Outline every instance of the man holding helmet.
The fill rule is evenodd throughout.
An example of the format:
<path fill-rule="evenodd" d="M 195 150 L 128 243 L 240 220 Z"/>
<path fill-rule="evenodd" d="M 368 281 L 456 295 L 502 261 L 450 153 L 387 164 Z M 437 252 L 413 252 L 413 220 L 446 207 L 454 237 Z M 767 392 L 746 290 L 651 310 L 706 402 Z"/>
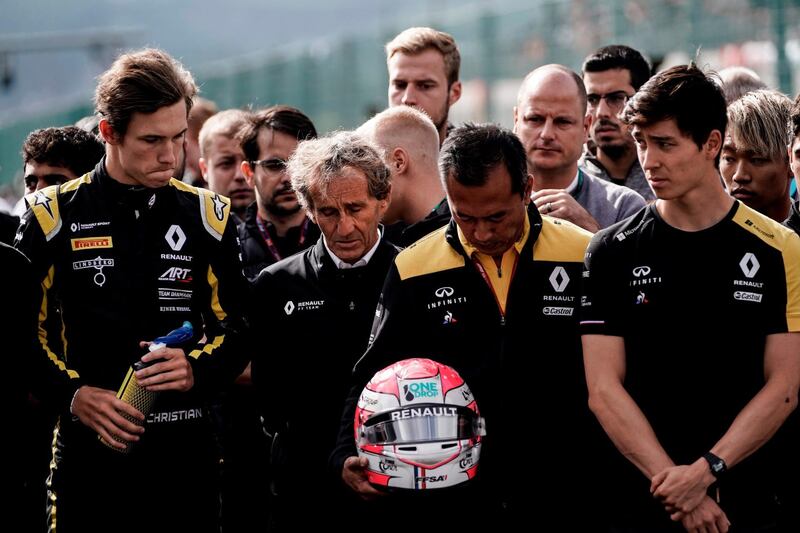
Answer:
<path fill-rule="evenodd" d="M 589 419 L 583 388 L 577 314 L 581 260 L 591 234 L 567 222 L 540 215 L 530 207 L 531 178 L 527 172 L 524 148 L 513 133 L 495 125 L 467 125 L 453 130 L 443 146 L 438 166 L 453 216 L 450 224 L 418 241 L 397 256 L 385 282 L 372 331 L 371 344 L 355 368 L 355 383 L 345 408 L 337 449 L 331 457 L 332 466 L 342 472 L 342 480 L 361 497 L 381 500 L 374 505 L 390 511 L 406 504 L 414 506 L 415 521 L 441 517 L 441 508 L 480 509 L 480 513 L 454 513 L 448 526 L 474 527 L 478 521 L 510 527 L 532 511 L 531 505 L 541 504 L 542 513 L 552 513 L 554 505 L 575 505 L 575 494 L 562 491 L 572 485 L 577 462 L 570 453 Z M 362 386 L 377 371 L 402 358 L 425 356 L 454 369 L 470 386 L 486 420 L 488 436 L 482 441 L 481 465 L 476 480 L 432 494 L 394 494 L 384 499 L 368 479 L 368 459 L 355 457 L 353 421 Z M 528 441 L 529 427 L 522 442 L 513 428 L 519 424 L 535 424 L 535 441 Z M 549 487 L 544 497 L 534 497 L 533 484 Z M 513 464 L 505 464 L 504 458 L 514 457 Z"/>

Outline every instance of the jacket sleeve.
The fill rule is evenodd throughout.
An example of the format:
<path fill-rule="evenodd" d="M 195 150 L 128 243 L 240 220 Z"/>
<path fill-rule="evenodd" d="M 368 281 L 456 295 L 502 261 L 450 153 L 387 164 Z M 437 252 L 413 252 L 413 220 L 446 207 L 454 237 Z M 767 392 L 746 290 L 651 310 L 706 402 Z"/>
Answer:
<path fill-rule="evenodd" d="M 23 254 L 0 241 L 0 260 L 9 279 L 13 280 L 4 292 L 7 304 L 0 314 L 3 318 L 2 329 L 5 340 L 2 351 L 4 357 L 6 374 L 11 377 L 4 398 L 11 398 L 10 406 L 12 419 L 22 423 L 25 416 L 23 407 L 28 400 L 26 395 L 30 392 L 34 366 L 33 362 L 38 359 L 37 348 L 38 309 L 36 305 L 36 294 L 39 289 L 31 271 L 30 264 Z"/>
<path fill-rule="evenodd" d="M 78 372 L 67 365 L 62 353 L 53 347 L 55 342 L 47 336 L 54 328 L 48 328 L 48 311 L 53 308 L 49 303 L 56 297 L 57 277 L 54 240 L 58 237 L 53 233 L 49 234 L 50 241 L 46 236 L 37 216 L 49 216 L 44 212 L 37 214 L 31 208 L 23 215 L 15 246 L 20 251 L 31 260 L 30 273 L 34 280 L 32 299 L 37 315 L 35 338 L 33 342 L 34 355 L 30 365 L 32 391 L 37 397 L 44 401 L 51 402 L 58 410 L 67 411 L 75 391 L 84 384 Z M 52 210 L 47 213 L 57 212 Z"/>
<path fill-rule="evenodd" d="M 216 391 L 230 383 L 245 369 L 249 360 L 246 337 L 248 333 L 244 310 L 244 305 L 247 295 L 247 282 L 243 274 L 237 234 L 233 217 L 229 217 L 221 241 L 210 241 L 214 249 L 211 253 L 206 278 L 208 298 L 202 311 L 204 340 L 188 352 L 194 375 L 195 388 L 201 391 Z"/>
<path fill-rule="evenodd" d="M 286 358 L 293 354 L 297 355 L 296 339 L 290 338 L 282 326 L 282 317 L 277 316 L 276 310 L 283 293 L 271 272 L 263 270 L 253 282 L 251 295 L 249 301 L 249 322 L 253 333 L 250 337 L 250 352 L 252 356 L 251 374 L 259 411 L 264 421 L 264 426 L 268 433 L 273 436 L 285 429 L 285 420 L 281 407 L 285 402 L 284 387 L 288 370 L 285 368 Z M 281 331 L 276 335 L 257 334 L 271 329 Z M 286 346 L 290 342 L 295 346 Z"/>

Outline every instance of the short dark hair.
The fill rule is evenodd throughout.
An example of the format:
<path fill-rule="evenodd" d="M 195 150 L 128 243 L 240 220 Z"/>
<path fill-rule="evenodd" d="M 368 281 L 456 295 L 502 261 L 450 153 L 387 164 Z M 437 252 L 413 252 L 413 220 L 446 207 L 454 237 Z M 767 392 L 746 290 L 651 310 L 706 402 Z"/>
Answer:
<path fill-rule="evenodd" d="M 509 130 L 494 124 L 481 124 L 467 123 L 450 131 L 441 149 L 439 163 L 440 176 L 446 190 L 448 177 L 465 186 L 481 186 L 486 183 L 489 171 L 499 164 L 504 164 L 511 178 L 511 192 L 523 195 L 528 179 L 525 149 L 517 136 Z"/>
<path fill-rule="evenodd" d="M 629 71 L 633 88 L 638 91 L 641 86 L 651 77 L 652 70 L 650 64 L 639 51 L 624 45 L 610 45 L 598 49 L 584 60 L 581 70 L 583 75 L 587 72 L 602 72 L 613 69 L 624 69 Z"/>
<path fill-rule="evenodd" d="M 238 136 L 246 161 L 253 161 L 259 159 L 258 135 L 262 127 L 283 133 L 295 138 L 299 141 L 318 138 L 318 134 L 310 118 L 296 108 L 285 105 L 278 105 L 266 108 L 251 115 L 250 119 Z"/>
<path fill-rule="evenodd" d="M 789 126 L 791 131 L 792 137 L 791 142 L 800 135 L 800 92 L 795 99 L 791 109 L 789 122 Z"/>
<path fill-rule="evenodd" d="M 28 135 L 23 144 L 21 153 L 23 160 L 23 166 L 32 161 L 37 163 L 68 168 L 75 176 L 80 176 L 92 170 L 106 152 L 103 143 L 93 134 L 74 126 L 57 127 L 52 127 L 35 130 Z"/>
<path fill-rule="evenodd" d="M 193 99 L 197 92 L 197 88 L 191 74 L 177 61 L 165 52 L 157 49 L 146 49 L 135 52 L 121 55 L 99 79 L 94 98 L 97 113 L 108 121 L 116 134 L 123 136 L 126 132 L 132 116 L 136 112 L 148 114 L 156 112 L 160 108 L 173 105 L 181 101 L 185 102 L 187 117 L 193 103 Z"/>
<path fill-rule="evenodd" d="M 700 150 L 713 130 L 718 130 L 724 140 L 727 123 L 727 107 L 722 90 L 712 75 L 705 73 L 692 62 L 688 65 L 675 66 L 656 75 L 646 82 L 628 102 L 621 115 L 626 124 L 636 126 L 646 126 L 665 120 L 674 119 L 679 130 L 685 135 L 690 136 Z M 719 152 L 714 163 L 718 166 Z"/>

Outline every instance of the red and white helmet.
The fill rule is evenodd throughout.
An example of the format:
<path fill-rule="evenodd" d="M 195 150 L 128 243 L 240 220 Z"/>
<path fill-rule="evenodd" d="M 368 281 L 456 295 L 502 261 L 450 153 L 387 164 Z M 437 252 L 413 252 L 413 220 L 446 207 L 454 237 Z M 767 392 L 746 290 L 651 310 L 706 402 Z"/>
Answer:
<path fill-rule="evenodd" d="M 455 370 L 450 367 L 428 359 L 415 358 L 400 361 L 376 373 L 361 393 L 355 415 L 354 428 L 359 457 L 367 457 L 369 461 L 368 476 L 370 483 L 379 486 L 417 490 L 450 487 L 472 479 L 476 474 L 480 455 L 481 437 L 485 435 L 484 421 L 480 416 L 476 402 L 468 386 Z"/>

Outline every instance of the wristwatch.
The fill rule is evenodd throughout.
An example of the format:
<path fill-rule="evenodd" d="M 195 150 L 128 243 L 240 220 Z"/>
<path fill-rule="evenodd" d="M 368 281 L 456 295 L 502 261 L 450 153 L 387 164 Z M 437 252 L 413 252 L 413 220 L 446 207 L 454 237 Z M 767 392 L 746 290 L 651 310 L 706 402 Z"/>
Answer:
<path fill-rule="evenodd" d="M 719 479 L 727 470 L 727 465 L 723 459 L 716 455 L 710 452 L 708 452 L 703 455 L 703 457 L 708 463 L 712 474 L 715 478 Z"/>

